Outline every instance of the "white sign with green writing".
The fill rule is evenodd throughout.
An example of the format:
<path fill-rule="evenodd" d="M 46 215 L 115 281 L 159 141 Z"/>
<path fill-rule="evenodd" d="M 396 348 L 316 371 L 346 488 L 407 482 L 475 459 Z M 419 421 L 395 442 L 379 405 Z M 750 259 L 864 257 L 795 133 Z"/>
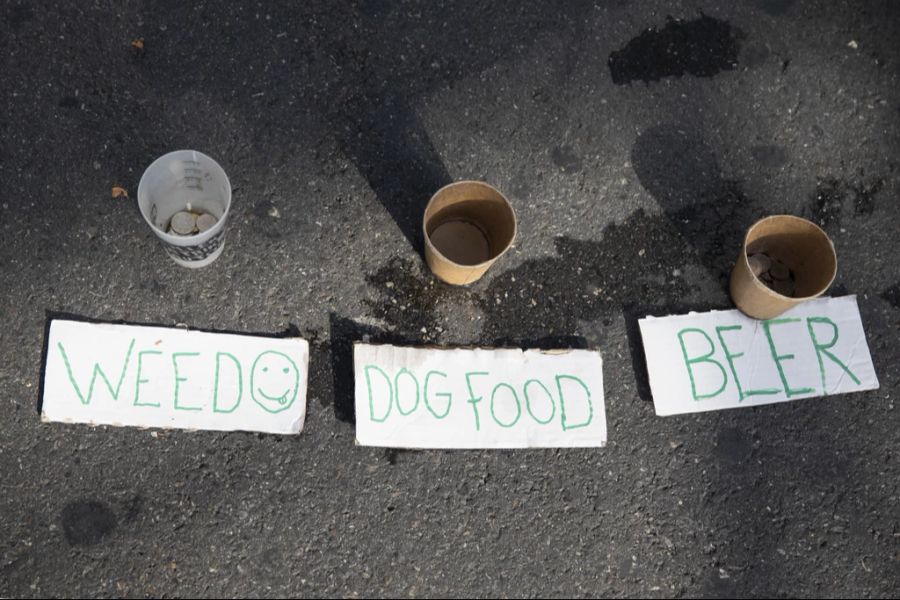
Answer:
<path fill-rule="evenodd" d="M 878 389 L 878 382 L 867 344 L 855 296 L 837 298 L 822 298 L 803 303 L 776 318 L 761 321 L 750 318 L 735 310 L 640 319 L 640 326 L 655 407 L 658 415 L 681 414 L 774 403 L 811 397 Z"/>
<path fill-rule="evenodd" d="M 607 440 L 601 357 L 599 352 L 586 350 L 549 351 L 510 349 L 437 349 L 358 344 L 354 348 L 356 434 L 358 443 L 364 445 L 410 448 L 463 448 L 594 447 L 604 446 Z"/>
<path fill-rule="evenodd" d="M 293 434 L 301 431 L 305 419 L 308 364 L 308 342 L 298 338 L 278 338 L 193 331 L 159 327 L 53 320 L 49 331 L 42 400 L 42 419 L 48 421 L 172 428 L 259 431 L 273 433 Z"/>

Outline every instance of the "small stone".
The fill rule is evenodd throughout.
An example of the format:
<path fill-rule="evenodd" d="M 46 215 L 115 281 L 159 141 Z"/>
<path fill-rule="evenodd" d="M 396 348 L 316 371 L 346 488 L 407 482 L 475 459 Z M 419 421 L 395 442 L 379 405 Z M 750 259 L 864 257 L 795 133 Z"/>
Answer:
<path fill-rule="evenodd" d="M 765 272 L 769 271 L 771 264 L 771 259 L 766 255 L 761 253 L 757 253 L 748 256 L 748 262 L 751 270 L 756 277 L 758 277 Z"/>
<path fill-rule="evenodd" d="M 280 212 L 278 208 L 274 206 L 272 206 L 268 211 L 268 215 L 273 218 L 280 218 Z"/>
<path fill-rule="evenodd" d="M 204 213 L 197 218 L 196 223 L 197 228 L 201 233 L 206 231 L 212 228 L 217 222 L 216 217 L 208 213 Z"/>
<path fill-rule="evenodd" d="M 849 48 L 854 49 L 854 50 L 858 48 L 858 43 L 854 40 L 850 40 L 847 45 Z"/>
<path fill-rule="evenodd" d="M 170 224 L 171 232 L 180 235 L 191 235 L 194 231 L 196 224 L 196 215 L 190 212 L 182 211 L 175 214 L 172 218 Z"/>
<path fill-rule="evenodd" d="M 775 280 L 786 280 L 790 278 L 791 274 L 790 269 L 778 260 L 772 260 L 771 268 L 770 266 L 769 271 L 771 277 Z"/>

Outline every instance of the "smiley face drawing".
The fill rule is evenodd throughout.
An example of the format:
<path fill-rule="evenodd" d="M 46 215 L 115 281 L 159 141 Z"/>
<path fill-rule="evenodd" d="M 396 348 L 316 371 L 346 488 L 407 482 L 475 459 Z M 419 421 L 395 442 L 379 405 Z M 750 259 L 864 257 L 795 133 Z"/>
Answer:
<path fill-rule="evenodd" d="M 251 394 L 254 401 L 265 410 L 271 413 L 277 413 L 288 409 L 293 403 L 298 393 L 299 381 L 299 370 L 293 360 L 284 353 L 276 351 L 265 351 L 256 358 L 251 369 Z"/>

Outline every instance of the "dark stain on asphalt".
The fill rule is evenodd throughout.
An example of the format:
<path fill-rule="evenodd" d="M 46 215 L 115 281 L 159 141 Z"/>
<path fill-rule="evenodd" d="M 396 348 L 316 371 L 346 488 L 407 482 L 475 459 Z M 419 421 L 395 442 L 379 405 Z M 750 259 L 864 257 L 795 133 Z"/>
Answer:
<path fill-rule="evenodd" d="M 868 183 L 861 181 L 852 182 L 829 176 L 818 180 L 816 189 L 810 202 L 810 212 L 813 221 L 827 229 L 840 227 L 846 214 L 852 210 L 853 216 L 864 216 L 872 214 L 875 208 L 877 194 L 881 191 L 884 184 L 884 179 L 878 179 Z"/>
<path fill-rule="evenodd" d="M 116 528 L 116 518 L 109 506 L 104 503 L 94 500 L 80 500 L 68 504 L 63 508 L 61 518 L 64 535 L 69 543 L 74 546 L 88 546 L 97 544 L 105 536 Z"/>
<path fill-rule="evenodd" d="M 676 270 L 683 268 L 688 248 L 663 216 L 652 216 L 639 209 L 620 224 L 612 224 L 605 228 L 599 242 L 560 237 L 555 240 L 556 255 L 527 262 L 498 276 L 477 301 L 486 318 L 481 334 L 482 342 L 498 346 L 585 347 L 585 333 L 581 328 L 581 322 L 608 319 L 618 314 L 625 304 L 636 298 L 652 298 L 661 303 L 673 302 L 688 293 L 689 286 Z"/>
<path fill-rule="evenodd" d="M 611 53 L 608 62 L 613 82 L 619 85 L 629 84 L 635 81 L 651 82 L 660 80 L 666 77 L 680 77 L 686 74 L 702 77 L 711 77 L 725 70 L 731 70 L 736 67 L 740 46 L 739 37 L 728 22 L 704 15 L 699 18 L 687 21 L 670 18 L 662 29 L 650 28 L 631 40 L 621 49 Z"/>
<path fill-rule="evenodd" d="M 612 224 L 605 228 L 599 242 L 560 237 L 555 240 L 556 255 L 529 261 L 496 276 L 486 287 L 478 283 L 470 287 L 450 286 L 439 281 L 420 263 L 396 258 L 366 278 L 374 294 L 366 302 L 372 315 L 405 340 L 418 344 L 435 342 L 440 322 L 436 310 L 440 302 L 455 306 L 467 304 L 477 306 L 485 317 L 479 338 L 470 343 L 483 346 L 552 348 L 557 347 L 585 347 L 586 343 L 579 322 L 598 320 L 607 321 L 635 298 L 651 298 L 659 304 L 677 301 L 690 291 L 681 271 L 686 263 L 696 260 L 691 249 L 665 215 L 649 215 L 639 209 L 620 224 Z"/>
<path fill-rule="evenodd" d="M 468 287 L 450 286 L 437 279 L 428 271 L 423 262 L 395 258 L 365 278 L 375 293 L 374 298 L 364 300 L 373 316 L 389 325 L 400 334 L 421 343 L 430 343 L 436 335 L 439 324 L 436 308 L 440 302 L 449 302 L 457 305 L 469 302 L 473 291 Z"/>
<path fill-rule="evenodd" d="M 889 303 L 895 308 L 900 309 L 900 280 L 892 286 L 886 289 L 880 296 Z"/>
<path fill-rule="evenodd" d="M 666 215 L 670 224 L 680 235 L 681 241 L 694 249 L 690 259 L 685 258 L 685 264 L 698 263 L 706 267 L 711 277 L 718 280 L 723 290 L 727 289 L 727 280 L 746 228 L 764 214 L 762 208 L 745 195 L 739 182 L 724 178 L 716 154 L 699 132 L 673 123 L 650 127 L 639 134 L 632 149 L 632 165 L 640 183 L 655 199 Z"/>
<path fill-rule="evenodd" d="M 553 149 L 551 156 L 553 163 L 562 171 L 566 173 L 575 173 L 581 171 L 582 167 L 582 160 L 572 147 L 564 145 Z"/>

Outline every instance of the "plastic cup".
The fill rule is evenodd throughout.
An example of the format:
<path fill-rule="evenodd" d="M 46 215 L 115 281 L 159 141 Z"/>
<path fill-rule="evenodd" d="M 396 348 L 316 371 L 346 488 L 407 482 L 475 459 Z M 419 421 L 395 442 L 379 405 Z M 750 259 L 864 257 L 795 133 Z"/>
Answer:
<path fill-rule="evenodd" d="M 496 260 L 508 250 L 516 235 L 516 217 L 509 200 L 499 191 L 486 183 L 475 181 L 461 181 L 447 185 L 436 192 L 427 205 L 423 220 L 426 262 L 434 274 L 444 282 L 455 285 L 465 285 L 478 280 Z"/>
<path fill-rule="evenodd" d="M 225 227 L 232 199 L 231 186 L 226 173 L 216 161 L 201 152 L 190 150 L 179 150 L 167 154 L 154 161 L 146 170 L 140 180 L 137 197 L 139 209 L 144 218 L 162 242 L 167 254 L 179 265 L 191 268 L 203 267 L 214 261 L 223 252 L 225 241 Z M 191 235 L 183 236 L 168 232 L 169 223 L 175 214 L 186 210 L 209 214 L 216 218 L 216 223 L 207 230 Z"/>
<path fill-rule="evenodd" d="M 831 239 L 819 226 L 805 219 L 789 215 L 776 215 L 762 219 L 749 228 L 730 279 L 730 294 L 736 306 L 748 316 L 758 319 L 771 319 L 799 304 L 822 295 L 830 286 L 836 276 L 837 262 L 835 250 Z M 794 278 L 794 296 L 785 296 L 771 289 L 755 275 L 747 257 L 758 253 L 765 254 L 789 268 Z"/>

